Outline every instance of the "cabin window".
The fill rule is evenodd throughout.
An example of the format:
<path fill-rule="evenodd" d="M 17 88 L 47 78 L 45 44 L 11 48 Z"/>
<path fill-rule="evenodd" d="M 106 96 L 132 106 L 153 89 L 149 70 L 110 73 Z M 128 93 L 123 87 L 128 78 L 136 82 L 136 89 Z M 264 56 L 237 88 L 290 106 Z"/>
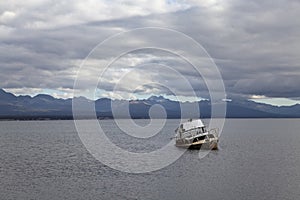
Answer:
<path fill-rule="evenodd" d="M 205 129 L 202 128 L 204 127 L 199 127 L 198 130 L 199 133 L 205 133 Z"/>
<path fill-rule="evenodd" d="M 202 129 L 200 128 L 198 128 L 197 133 L 200 134 L 202 133 Z"/>
<path fill-rule="evenodd" d="M 204 140 L 205 139 L 205 135 L 203 136 L 198 137 L 198 140 Z"/>

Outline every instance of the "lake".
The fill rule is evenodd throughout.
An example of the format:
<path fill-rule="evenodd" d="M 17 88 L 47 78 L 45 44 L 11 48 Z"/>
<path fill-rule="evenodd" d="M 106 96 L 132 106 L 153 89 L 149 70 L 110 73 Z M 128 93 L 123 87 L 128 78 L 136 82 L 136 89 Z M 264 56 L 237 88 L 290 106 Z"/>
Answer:
<path fill-rule="evenodd" d="M 197 151 L 188 150 L 178 159 L 173 163 L 162 169 L 152 172 L 137 174 L 123 172 L 110 168 L 94 158 L 87 150 L 80 140 L 73 121 L 0 121 L 0 189 L 1 199 L 115 199 L 156 199 L 168 200 L 203 199 L 207 200 L 260 199 L 288 199 L 293 200 L 300 199 L 300 119 L 227 119 L 220 140 L 218 151 L 212 151 L 205 157 L 200 159 Z M 123 133 L 112 120 L 101 120 L 100 123 L 108 138 L 120 147 L 133 152 L 149 152 L 166 145 L 174 134 L 174 130 L 178 124 L 178 120 L 168 120 L 166 125 L 160 133 L 148 139 L 142 139 L 134 138 Z M 137 120 L 137 124 L 146 125 L 148 120 Z M 91 121 L 84 120 L 88 128 Z"/>

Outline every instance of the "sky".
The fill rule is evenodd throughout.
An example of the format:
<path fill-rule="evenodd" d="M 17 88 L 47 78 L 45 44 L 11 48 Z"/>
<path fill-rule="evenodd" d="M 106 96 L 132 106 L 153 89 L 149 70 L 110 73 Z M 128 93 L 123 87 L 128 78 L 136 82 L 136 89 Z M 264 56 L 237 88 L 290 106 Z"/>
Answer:
<path fill-rule="evenodd" d="M 258 1 L 230 0 L 226 1 L 218 0 L 192 0 L 188 1 L 172 0 L 133 1 L 125 0 L 89 0 L 85 1 L 71 0 L 32 0 L 24 1 L 12 0 L 0 2 L 0 87 L 17 95 L 26 94 L 34 96 L 39 93 L 44 93 L 52 95 L 58 98 L 67 98 L 72 97 L 74 83 L 80 66 L 89 54 L 97 45 L 113 35 L 143 27 L 155 27 L 166 28 L 178 31 L 192 38 L 197 42 L 202 45 L 217 65 L 223 79 L 228 99 L 244 98 L 259 102 L 277 105 L 291 105 L 300 102 L 300 20 L 300 2 L 296 0 L 272 0 Z M 161 95 L 171 98 L 174 93 L 181 99 L 194 99 L 192 92 L 196 92 L 198 99 L 209 99 L 209 92 L 201 75 L 197 74 L 191 65 L 185 62 L 179 57 L 171 53 L 157 50 L 137 50 L 120 57 L 102 76 L 96 90 L 89 83 L 100 78 L 94 69 L 90 69 L 83 75 L 86 84 L 79 89 L 81 94 L 91 98 L 99 98 L 103 97 L 128 99 L 143 98 L 153 95 Z M 111 56 L 115 49 L 107 49 L 105 54 L 94 61 L 99 68 Z M 193 91 L 186 88 L 178 78 L 178 72 L 191 84 Z M 138 35 L 135 40 L 125 40 L 118 43 L 120 49 L 132 42 L 140 42 Z M 157 42 L 166 41 L 165 37 L 157 36 Z M 214 79 L 213 75 L 209 78 Z"/>

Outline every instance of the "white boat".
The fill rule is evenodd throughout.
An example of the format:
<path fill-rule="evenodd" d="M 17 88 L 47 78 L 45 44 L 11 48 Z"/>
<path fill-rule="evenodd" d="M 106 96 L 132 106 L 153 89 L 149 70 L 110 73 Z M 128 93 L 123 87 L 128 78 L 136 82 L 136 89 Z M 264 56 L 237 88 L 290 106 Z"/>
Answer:
<path fill-rule="evenodd" d="M 206 127 L 201 120 L 202 119 L 189 119 L 188 121 L 181 124 L 180 125 L 175 131 L 176 135 L 175 136 L 176 146 L 179 147 L 193 149 L 204 149 L 217 150 L 218 148 L 218 129 L 215 128 L 207 131 Z"/>

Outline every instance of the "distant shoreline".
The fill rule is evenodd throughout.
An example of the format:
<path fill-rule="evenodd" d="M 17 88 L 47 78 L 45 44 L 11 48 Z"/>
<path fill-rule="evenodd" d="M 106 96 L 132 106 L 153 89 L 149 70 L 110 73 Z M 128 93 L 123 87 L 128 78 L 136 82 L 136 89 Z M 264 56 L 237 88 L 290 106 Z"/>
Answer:
<path fill-rule="evenodd" d="M 69 116 L 63 117 L 58 116 L 50 117 L 35 117 L 30 116 L 26 117 L 0 117 L 0 121 L 57 121 L 70 120 L 74 120 L 74 118 Z M 300 119 L 299 117 L 226 117 L 226 119 Z M 99 117 L 96 119 L 100 120 L 104 120 L 123 119 L 151 119 L 149 118 L 121 118 L 103 117 Z M 84 118 L 76 119 L 77 120 L 91 120 L 96 118 L 88 117 L 82 117 Z M 210 119 L 210 117 L 201 117 L 201 119 Z M 181 119 L 179 118 L 166 118 L 169 119 Z M 163 118 L 153 118 L 156 119 L 165 119 Z"/>

